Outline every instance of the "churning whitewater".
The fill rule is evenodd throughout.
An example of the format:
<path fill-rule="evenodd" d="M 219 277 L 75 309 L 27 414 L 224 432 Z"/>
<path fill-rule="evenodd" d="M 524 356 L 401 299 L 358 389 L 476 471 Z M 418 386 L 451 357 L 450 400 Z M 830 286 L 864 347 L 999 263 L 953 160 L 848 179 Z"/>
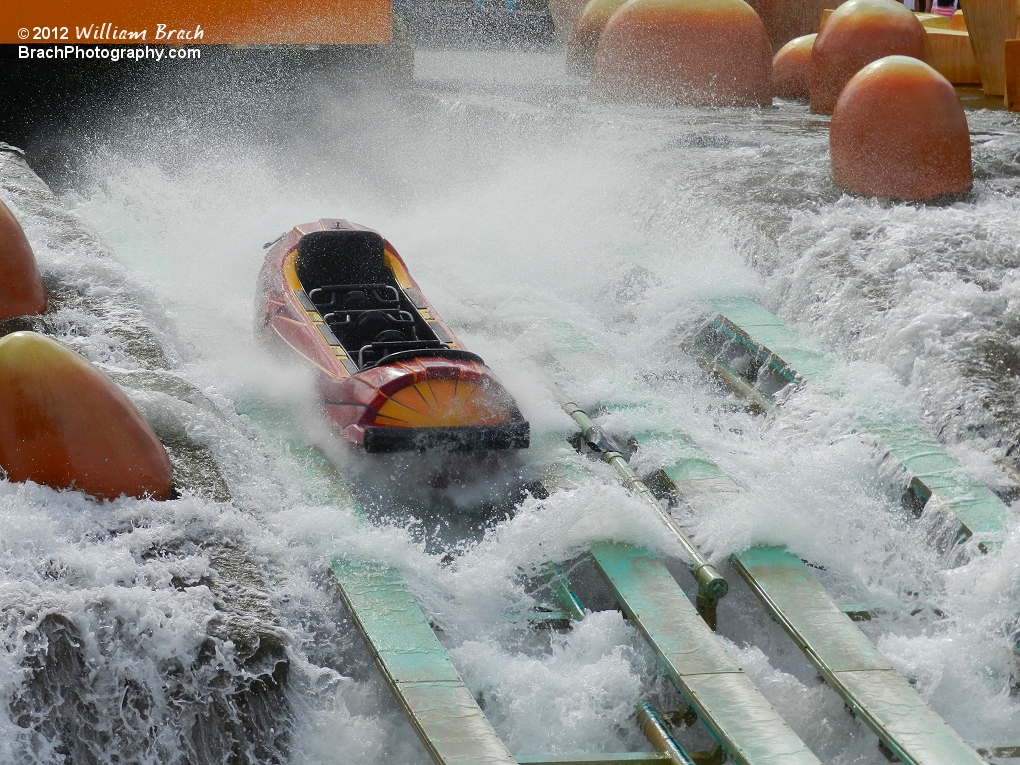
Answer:
<path fill-rule="evenodd" d="M 762 109 L 699 109 L 609 105 L 588 100 L 583 81 L 566 74 L 562 54 L 419 50 L 410 87 L 339 89 L 325 79 L 307 93 L 227 117 L 219 105 L 238 98 L 236 86 L 110 115 L 108 124 L 76 141 L 69 171 L 51 192 L 12 149 L 0 152 L 0 196 L 22 221 L 55 306 L 35 322 L 101 368 L 127 392 L 168 447 L 179 497 L 163 503 L 122 498 L 105 504 L 32 484 L 0 483 L 0 622 L 5 650 L 0 661 L 0 761 L 26 763 L 251 763 L 423 765 L 430 760 L 391 695 L 336 592 L 328 568 L 337 555 L 367 555 L 399 570 L 497 732 L 514 755 L 651 751 L 631 719 L 636 702 L 649 691 L 668 708 L 675 696 L 637 630 L 615 609 L 595 611 L 568 631 L 535 630 L 527 617 L 545 596 L 537 586 L 547 561 L 563 563 L 585 580 L 584 550 L 605 538 L 646 545 L 665 558 L 690 594 L 679 550 L 604 464 L 545 496 L 527 488 L 546 475 L 542 448 L 522 453 L 518 462 L 445 473 L 419 456 L 367 459 L 333 443 L 317 412 L 311 380 L 298 366 L 255 342 L 252 307 L 264 246 L 298 223 L 336 216 L 376 228 L 398 249 L 429 299 L 472 351 L 482 355 L 517 400 L 538 445 L 563 441 L 577 430 L 543 385 L 534 365 L 566 329 L 597 344 L 611 358 L 571 391 L 582 406 L 622 399 L 642 404 L 627 423 L 615 412 L 604 424 L 625 433 L 660 426 L 686 431 L 742 489 L 709 508 L 674 510 L 733 585 L 720 605 L 719 629 L 732 655 L 819 760 L 837 765 L 886 763 L 873 734 L 848 712 L 729 566 L 728 556 L 751 545 L 783 545 L 813 563 L 833 598 L 873 609 L 862 630 L 961 737 L 977 745 L 1017 739 L 1020 620 L 1020 525 L 1014 508 L 1000 549 L 950 568 L 899 504 L 904 489 L 854 431 L 852 411 L 909 412 L 978 478 L 1013 500 L 1020 457 L 1020 116 L 1003 112 L 968 112 L 974 151 L 975 191 L 947 206 L 888 203 L 845 195 L 829 180 L 827 122 L 793 101 Z M 768 417 L 752 413 L 685 354 L 684 343 L 705 318 L 704 300 L 749 295 L 834 353 L 845 390 L 838 401 L 805 389 Z M 634 466 L 652 468 L 670 454 L 637 452 Z M 609 608 L 593 585 L 586 605 Z"/>

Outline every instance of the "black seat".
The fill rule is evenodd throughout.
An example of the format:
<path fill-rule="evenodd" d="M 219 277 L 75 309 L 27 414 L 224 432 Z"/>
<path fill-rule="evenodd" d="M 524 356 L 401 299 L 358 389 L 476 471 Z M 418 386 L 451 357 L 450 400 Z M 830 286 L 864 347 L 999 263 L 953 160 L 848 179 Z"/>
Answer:
<path fill-rule="evenodd" d="M 298 242 L 295 269 L 302 286 L 330 329 L 361 369 L 372 367 L 393 353 L 433 352 L 447 349 L 403 293 L 385 259 L 383 240 L 377 233 L 366 231 L 332 230 L 307 233 Z"/>
<path fill-rule="evenodd" d="M 370 231 L 350 230 L 331 230 L 313 232 L 305 235 L 298 241 L 295 267 L 298 278 L 307 292 L 328 285 L 346 285 L 383 284 L 397 287 L 395 279 L 385 260 L 383 239 L 379 234 Z"/>

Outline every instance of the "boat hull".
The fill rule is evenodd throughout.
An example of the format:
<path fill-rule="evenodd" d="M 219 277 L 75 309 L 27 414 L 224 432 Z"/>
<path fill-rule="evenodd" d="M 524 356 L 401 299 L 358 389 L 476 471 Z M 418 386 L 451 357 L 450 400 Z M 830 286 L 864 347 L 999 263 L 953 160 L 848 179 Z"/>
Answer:
<path fill-rule="evenodd" d="M 339 219 L 324 219 L 297 227 L 272 245 L 260 276 L 257 323 L 265 339 L 302 357 L 316 372 L 316 385 L 327 422 L 342 438 L 371 452 L 518 449 L 529 446 L 529 427 L 513 399 L 480 357 L 465 350 L 421 293 L 393 246 L 370 230 Z"/>

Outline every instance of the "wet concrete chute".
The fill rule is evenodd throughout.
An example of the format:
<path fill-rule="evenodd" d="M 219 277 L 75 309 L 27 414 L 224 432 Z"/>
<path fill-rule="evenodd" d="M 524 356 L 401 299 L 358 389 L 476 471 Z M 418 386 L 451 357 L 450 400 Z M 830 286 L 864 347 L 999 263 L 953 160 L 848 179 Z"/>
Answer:
<path fill-rule="evenodd" d="M 0 320 L 0 334 L 37 333 L 78 355 L 121 389 L 161 443 L 171 466 L 170 492 L 106 499 L 30 481 L 0 480 L 0 623 L 5 647 L 0 682 L 0 762 L 185 764 L 670 763 L 1003 763 L 1020 758 L 1020 431 L 1017 294 L 1020 289 L 1020 122 L 1015 112 L 967 109 L 974 187 L 956 195 L 917 203 L 857 196 L 832 182 L 828 121 L 804 101 L 776 97 L 771 105 L 710 106 L 601 100 L 555 42 L 548 7 L 505 3 L 396 5 L 414 76 L 367 75 L 365 62 L 271 66 L 224 60 L 119 87 L 102 113 L 75 102 L 76 123 L 51 110 L 0 147 L 0 195 L 29 243 L 47 300 L 40 313 Z M 419 354 L 441 347 L 456 370 L 480 363 L 510 398 L 511 449 L 395 450 L 374 453 L 331 430 L 328 370 L 303 363 L 321 349 L 353 378 L 395 353 Z M 297 265 L 303 236 L 343 231 L 367 240 L 391 268 L 339 285 L 305 283 Z M 351 292 L 368 301 L 373 291 L 416 336 L 356 343 L 341 333 L 372 307 L 340 308 Z M 278 316 L 326 340 L 315 352 L 262 341 Z M 260 293 L 267 254 L 282 265 L 277 299 Z M 455 19 L 471 33 L 456 41 L 436 19 Z"/>

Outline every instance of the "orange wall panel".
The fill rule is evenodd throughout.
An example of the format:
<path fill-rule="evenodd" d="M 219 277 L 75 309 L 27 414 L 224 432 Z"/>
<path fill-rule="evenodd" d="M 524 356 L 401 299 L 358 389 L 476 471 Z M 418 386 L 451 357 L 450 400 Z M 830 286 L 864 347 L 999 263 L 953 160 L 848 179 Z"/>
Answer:
<path fill-rule="evenodd" d="M 30 2 L 5 2 L 0 10 L 0 44 L 241 44 L 381 44 L 389 41 L 392 0 L 163 0 L 157 3 L 132 0 L 34 0 Z"/>
<path fill-rule="evenodd" d="M 1005 96 L 1006 108 L 1011 111 L 1020 112 L 1020 39 L 1011 39 L 1004 42 L 1005 74 Z"/>

